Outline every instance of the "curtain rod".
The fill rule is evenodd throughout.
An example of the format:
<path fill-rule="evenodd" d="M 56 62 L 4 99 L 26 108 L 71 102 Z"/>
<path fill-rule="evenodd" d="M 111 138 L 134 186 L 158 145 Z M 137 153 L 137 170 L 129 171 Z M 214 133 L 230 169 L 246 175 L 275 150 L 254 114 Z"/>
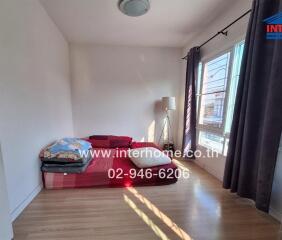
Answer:
<path fill-rule="evenodd" d="M 228 32 L 229 31 L 226 31 L 228 28 L 237 22 L 252 11 L 250 8 L 249 10 L 239 17 L 232 22 L 224 28 L 218 32 L 206 41 L 199 46 L 199 48 L 203 47 L 205 45 L 219 35 L 222 35 L 220 34 L 227 36 Z M 188 54 L 186 56 L 181 59 L 186 60 L 187 60 Z"/>

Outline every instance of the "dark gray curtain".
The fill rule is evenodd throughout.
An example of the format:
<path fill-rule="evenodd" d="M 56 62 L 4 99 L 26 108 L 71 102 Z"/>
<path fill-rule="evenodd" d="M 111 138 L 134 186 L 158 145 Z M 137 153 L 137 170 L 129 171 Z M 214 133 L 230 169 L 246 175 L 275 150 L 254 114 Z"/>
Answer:
<path fill-rule="evenodd" d="M 185 89 L 185 94 L 184 117 L 184 128 L 183 137 L 182 150 L 185 157 L 194 158 L 194 153 L 196 149 L 196 84 L 198 72 L 198 68 L 200 57 L 200 51 L 199 47 L 195 47 L 189 50 L 187 57 L 186 82 Z"/>
<path fill-rule="evenodd" d="M 281 10 L 281 0 L 254 0 L 246 38 L 246 39 L 236 101 L 229 145 L 229 149 L 226 163 L 223 187 L 229 189 L 233 192 L 237 192 L 238 196 L 249 198 L 254 200 L 257 208 L 268 213 L 269 208 L 273 179 L 282 125 L 282 76 L 281 72 L 282 64 L 282 40 L 266 40 L 266 25 L 263 20 L 276 14 Z"/>

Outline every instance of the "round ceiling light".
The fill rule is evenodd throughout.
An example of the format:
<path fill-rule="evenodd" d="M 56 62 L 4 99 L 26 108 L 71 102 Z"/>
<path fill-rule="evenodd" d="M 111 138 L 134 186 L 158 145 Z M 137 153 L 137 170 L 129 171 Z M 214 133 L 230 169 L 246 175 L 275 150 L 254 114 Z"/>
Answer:
<path fill-rule="evenodd" d="M 149 0 L 120 0 L 118 4 L 120 11 L 129 16 L 135 17 L 143 15 L 148 12 L 150 8 L 150 4 Z"/>

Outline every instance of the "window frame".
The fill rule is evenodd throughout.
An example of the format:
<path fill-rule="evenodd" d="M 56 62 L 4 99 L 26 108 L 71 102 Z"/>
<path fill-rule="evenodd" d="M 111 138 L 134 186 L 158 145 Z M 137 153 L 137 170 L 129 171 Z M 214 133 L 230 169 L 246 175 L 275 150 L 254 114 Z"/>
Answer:
<path fill-rule="evenodd" d="M 218 135 L 218 136 L 223 138 L 223 144 L 222 151 L 218 153 L 221 156 L 226 156 L 225 151 L 226 145 L 230 137 L 230 133 L 225 133 L 226 120 L 227 116 L 227 108 L 229 104 L 230 85 L 232 80 L 232 73 L 234 69 L 234 64 L 235 50 L 237 45 L 245 41 L 245 39 L 243 38 L 233 43 L 230 47 L 224 49 L 201 60 L 202 67 L 200 75 L 199 91 L 196 92 L 198 100 L 197 112 L 196 131 L 196 139 L 197 145 L 203 148 L 207 148 L 207 147 L 199 144 L 199 137 L 200 131 L 208 132 L 212 134 Z M 199 124 L 201 110 L 202 98 L 203 97 L 202 93 L 204 80 L 203 77 L 204 77 L 205 65 L 209 62 L 227 53 L 230 53 L 230 57 L 229 61 L 227 79 L 224 102 L 223 119 L 222 124 L 220 128 Z"/>
<path fill-rule="evenodd" d="M 230 87 L 230 80 L 232 72 L 234 57 L 234 47 L 232 47 L 224 50 L 212 56 L 201 61 L 202 65 L 202 69 L 201 73 L 200 82 L 199 86 L 200 86 L 199 94 L 197 94 L 197 97 L 199 97 L 197 109 L 197 122 L 196 127 L 197 131 L 206 130 L 212 133 L 218 134 L 223 136 L 224 134 L 225 125 L 226 121 L 226 116 L 228 103 L 228 99 Z M 199 124 L 200 116 L 200 112 L 203 94 L 202 95 L 203 87 L 203 80 L 205 68 L 205 65 L 209 62 L 227 53 L 230 53 L 229 60 L 228 68 L 227 81 L 224 100 L 223 113 L 223 118 L 222 123 L 223 123 L 220 128 Z"/>

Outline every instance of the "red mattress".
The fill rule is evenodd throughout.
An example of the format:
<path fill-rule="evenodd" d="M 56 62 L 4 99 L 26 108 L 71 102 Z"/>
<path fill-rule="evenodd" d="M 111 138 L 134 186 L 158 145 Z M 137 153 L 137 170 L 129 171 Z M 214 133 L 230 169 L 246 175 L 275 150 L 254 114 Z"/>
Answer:
<path fill-rule="evenodd" d="M 85 172 L 73 174 L 61 173 L 53 173 L 43 172 L 43 178 L 45 189 L 81 188 L 86 187 L 100 187 L 143 186 L 151 186 L 175 183 L 177 180 L 175 172 L 176 172 L 177 166 L 173 163 L 156 167 L 141 169 L 134 165 L 128 157 L 120 153 L 126 149 L 107 149 L 110 153 L 110 155 L 105 157 L 95 156 Z M 132 148 L 136 148 L 149 145 L 147 143 L 139 143 Z M 107 175 L 110 168 L 111 176 Z"/>

